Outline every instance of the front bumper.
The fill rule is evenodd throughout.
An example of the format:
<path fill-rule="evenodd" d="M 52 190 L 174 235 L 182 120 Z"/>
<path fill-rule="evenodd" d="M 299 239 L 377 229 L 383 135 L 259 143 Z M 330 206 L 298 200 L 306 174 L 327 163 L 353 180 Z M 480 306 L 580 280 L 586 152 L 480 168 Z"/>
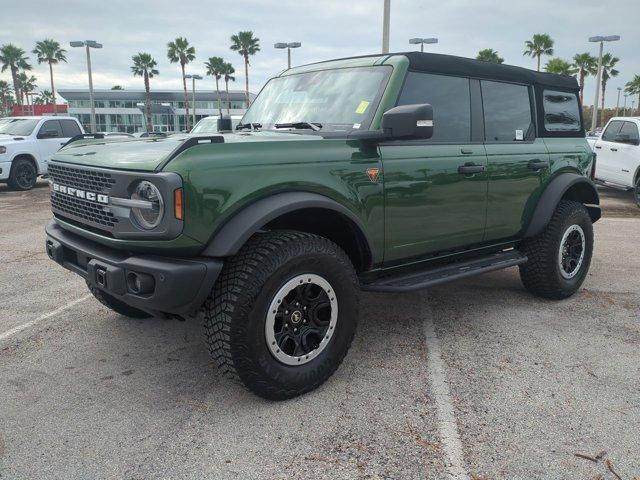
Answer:
<path fill-rule="evenodd" d="M 64 267 L 80 275 L 93 285 L 131 306 L 155 315 L 164 314 L 172 314 L 183 316 L 195 314 L 208 296 L 223 266 L 223 261 L 215 259 L 200 257 L 187 259 L 163 257 L 152 255 L 131 255 L 127 252 L 106 247 L 63 229 L 52 219 L 46 226 L 46 250 L 49 257 Z M 145 279 L 143 293 L 136 293 L 135 277 Z"/>

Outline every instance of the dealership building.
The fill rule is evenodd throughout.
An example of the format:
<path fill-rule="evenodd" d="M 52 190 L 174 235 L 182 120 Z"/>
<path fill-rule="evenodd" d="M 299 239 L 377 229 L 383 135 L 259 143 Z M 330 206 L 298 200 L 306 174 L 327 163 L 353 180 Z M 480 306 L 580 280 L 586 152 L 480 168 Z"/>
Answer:
<path fill-rule="evenodd" d="M 144 112 L 145 90 L 94 90 L 94 96 L 96 120 L 96 132 L 122 132 L 133 133 L 147 130 Z M 151 106 L 153 130 L 163 132 L 180 132 L 186 129 L 184 93 L 182 90 L 151 90 Z M 88 89 L 62 89 L 57 92 L 67 103 L 67 113 L 77 118 L 83 125 L 86 131 L 90 131 L 90 105 Z M 196 120 L 206 117 L 219 114 L 217 92 L 210 90 L 195 90 L 195 106 Z M 224 112 L 235 116 L 244 114 L 246 108 L 245 91 L 234 90 L 230 91 L 228 101 L 226 91 L 220 90 L 220 103 Z M 193 95 L 190 90 L 188 94 L 189 106 L 189 113 L 191 120 L 193 113 Z M 255 94 L 250 94 L 251 101 L 255 98 Z"/>

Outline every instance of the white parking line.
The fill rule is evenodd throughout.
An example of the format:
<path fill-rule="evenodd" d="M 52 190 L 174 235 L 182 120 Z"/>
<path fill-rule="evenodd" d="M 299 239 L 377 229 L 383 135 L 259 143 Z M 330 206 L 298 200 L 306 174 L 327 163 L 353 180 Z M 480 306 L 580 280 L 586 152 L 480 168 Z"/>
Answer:
<path fill-rule="evenodd" d="M 89 294 L 68 303 L 51 312 L 44 314 L 37 318 L 21 325 L 19 325 L 3 333 L 0 333 L 0 341 L 4 340 L 36 324 L 60 313 L 86 300 L 93 295 Z"/>
<path fill-rule="evenodd" d="M 446 373 L 446 365 L 442 358 L 440 344 L 435 332 L 432 312 L 427 300 L 423 297 L 420 301 L 423 320 L 423 331 L 426 339 L 427 355 L 427 365 L 431 389 L 436 407 L 436 414 L 440 438 L 443 444 L 443 449 L 447 471 L 449 478 L 455 480 L 470 480 L 465 468 L 463 449 L 459 434 Z"/>

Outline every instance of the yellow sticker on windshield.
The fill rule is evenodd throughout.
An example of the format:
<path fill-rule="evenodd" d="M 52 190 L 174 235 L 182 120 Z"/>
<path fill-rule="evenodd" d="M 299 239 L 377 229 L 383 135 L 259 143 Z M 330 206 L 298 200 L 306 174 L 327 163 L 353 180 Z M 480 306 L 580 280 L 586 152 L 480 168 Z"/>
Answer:
<path fill-rule="evenodd" d="M 359 114 L 363 114 L 369 106 L 370 102 L 364 100 L 360 102 L 360 103 L 355 111 L 355 113 Z"/>

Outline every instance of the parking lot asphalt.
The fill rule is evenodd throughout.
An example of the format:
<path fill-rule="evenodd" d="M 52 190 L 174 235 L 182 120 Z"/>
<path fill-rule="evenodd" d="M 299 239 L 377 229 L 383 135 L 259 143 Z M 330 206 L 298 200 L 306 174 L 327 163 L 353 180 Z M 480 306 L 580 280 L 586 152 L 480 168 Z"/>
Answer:
<path fill-rule="evenodd" d="M 49 261 L 44 252 L 44 225 L 50 217 L 47 185 L 42 181 L 34 191 L 19 193 L 0 188 L 0 479 L 175 478 L 348 478 L 593 479 L 640 478 L 640 259 L 640 209 L 634 206 L 629 193 L 601 189 L 605 217 L 595 225 L 596 245 L 590 273 L 581 291 L 569 300 L 554 302 L 537 299 L 524 290 L 514 268 L 409 294 L 363 294 L 359 330 L 351 350 L 338 372 L 318 390 L 290 401 L 276 403 L 262 400 L 221 376 L 208 358 L 200 321 L 134 320 L 112 313 L 90 297 L 82 280 Z"/>

